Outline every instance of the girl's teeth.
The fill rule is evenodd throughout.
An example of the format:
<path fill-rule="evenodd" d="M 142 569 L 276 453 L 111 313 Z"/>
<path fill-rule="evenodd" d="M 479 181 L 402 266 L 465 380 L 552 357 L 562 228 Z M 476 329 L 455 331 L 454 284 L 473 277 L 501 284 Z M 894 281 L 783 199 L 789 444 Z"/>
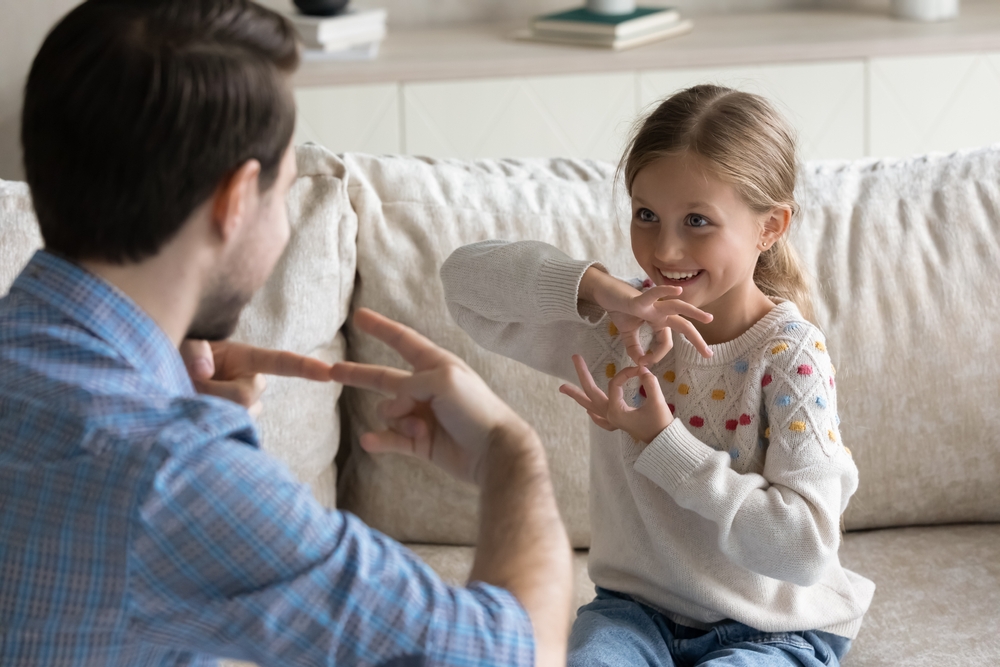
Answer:
<path fill-rule="evenodd" d="M 661 272 L 661 273 L 665 278 L 673 280 L 684 280 L 696 276 L 698 272 L 688 273 Z"/>

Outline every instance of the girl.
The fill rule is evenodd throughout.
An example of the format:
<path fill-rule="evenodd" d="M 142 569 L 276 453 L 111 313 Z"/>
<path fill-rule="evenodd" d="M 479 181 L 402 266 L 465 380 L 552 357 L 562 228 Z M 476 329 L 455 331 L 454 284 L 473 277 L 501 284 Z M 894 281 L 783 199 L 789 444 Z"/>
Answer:
<path fill-rule="evenodd" d="M 592 429 L 589 574 L 597 586 L 597 599 L 580 609 L 570 639 L 570 665 L 839 665 L 873 596 L 874 584 L 839 565 L 839 519 L 857 486 L 858 472 L 839 436 L 833 369 L 822 333 L 809 323 L 808 291 L 785 235 L 795 212 L 795 144 L 787 125 L 763 98 L 714 86 L 694 86 L 667 99 L 640 125 L 621 164 L 632 205 L 631 237 L 634 256 L 649 279 L 630 283 L 611 277 L 598 262 L 573 260 L 545 243 L 488 241 L 457 249 L 441 269 L 448 305 L 456 321 L 483 346 L 582 385 L 561 388 L 583 406 L 600 429 Z"/>

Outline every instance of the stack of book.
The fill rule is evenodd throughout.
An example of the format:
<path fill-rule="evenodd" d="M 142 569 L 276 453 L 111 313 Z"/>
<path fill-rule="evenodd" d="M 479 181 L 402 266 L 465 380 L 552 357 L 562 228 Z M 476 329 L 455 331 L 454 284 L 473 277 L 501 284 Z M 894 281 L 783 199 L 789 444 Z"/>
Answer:
<path fill-rule="evenodd" d="M 637 7 L 633 13 L 618 15 L 601 14 L 582 8 L 540 16 L 533 20 L 530 29 L 516 34 L 516 38 L 540 41 L 617 49 L 629 48 L 689 32 L 693 26 L 692 21 L 682 19 L 677 9 L 666 7 Z"/>
<path fill-rule="evenodd" d="M 371 59 L 377 56 L 380 43 L 386 35 L 386 25 L 387 13 L 385 9 L 356 9 L 350 8 L 339 14 L 327 17 L 309 16 L 301 14 L 294 14 L 289 17 L 296 28 L 306 48 L 305 59 L 348 60 L 360 60 Z"/>

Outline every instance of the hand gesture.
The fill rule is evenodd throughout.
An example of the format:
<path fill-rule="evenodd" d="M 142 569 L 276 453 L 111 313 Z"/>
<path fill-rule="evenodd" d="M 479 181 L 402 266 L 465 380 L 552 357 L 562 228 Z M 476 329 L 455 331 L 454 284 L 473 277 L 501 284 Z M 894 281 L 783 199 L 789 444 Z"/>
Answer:
<path fill-rule="evenodd" d="M 644 366 L 629 367 L 617 373 L 610 382 L 607 395 L 597 386 L 589 369 L 580 355 L 573 355 L 573 360 L 582 388 L 567 384 L 560 386 L 560 392 L 572 398 L 586 410 L 594 423 L 608 431 L 623 429 L 636 440 L 648 444 L 673 421 L 672 414 L 662 394 L 657 378 Z M 637 408 L 630 407 L 625 403 L 623 386 L 630 379 L 638 376 L 646 396 L 641 406 Z"/>
<path fill-rule="evenodd" d="M 258 417 L 263 408 L 261 397 L 266 388 L 265 374 L 302 378 L 322 382 L 330 381 L 331 366 L 316 359 L 287 352 L 270 350 L 228 341 L 209 342 L 202 340 L 187 339 L 180 345 L 180 352 L 196 390 L 201 393 L 224 398 L 244 406 L 254 419 Z"/>
<path fill-rule="evenodd" d="M 389 367 L 347 362 L 334 364 L 332 375 L 334 379 L 347 385 L 375 390 L 391 395 L 378 406 L 379 415 L 386 423 L 387 429 L 362 435 L 361 444 L 366 451 L 375 453 L 388 452 L 410 455 L 433 463 L 463 481 L 479 483 L 479 465 L 486 451 L 501 430 L 530 433 L 530 427 L 487 387 L 483 380 L 457 356 L 439 347 L 412 329 L 367 309 L 359 309 L 353 319 L 358 328 L 391 346 L 415 369 L 411 372 Z"/>
<path fill-rule="evenodd" d="M 585 274 L 580 286 L 580 295 L 605 309 L 618 330 L 629 357 L 640 367 L 651 365 L 661 360 L 673 347 L 673 331 L 683 333 L 705 358 L 712 357 L 712 352 L 690 319 L 710 323 L 714 316 L 678 298 L 682 293 L 682 287 L 662 285 L 653 287 L 643 292 L 591 266 Z M 648 351 L 644 351 L 638 336 L 642 323 L 647 323 L 653 331 L 653 341 Z"/>

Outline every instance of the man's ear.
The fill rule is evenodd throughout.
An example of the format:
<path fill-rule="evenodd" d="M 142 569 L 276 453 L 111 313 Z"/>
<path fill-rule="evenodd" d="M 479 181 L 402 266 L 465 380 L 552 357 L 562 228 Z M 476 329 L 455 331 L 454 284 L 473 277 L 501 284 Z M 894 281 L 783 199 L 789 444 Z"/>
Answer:
<path fill-rule="evenodd" d="M 212 225 L 223 241 L 228 241 L 243 225 L 246 221 L 248 213 L 255 209 L 259 196 L 258 181 L 262 166 L 255 158 L 244 163 L 221 184 L 215 194 L 212 209 Z"/>
<path fill-rule="evenodd" d="M 758 247 L 762 250 L 769 248 L 788 231 L 792 216 L 791 208 L 784 206 L 775 206 L 767 215 L 764 220 Z"/>

